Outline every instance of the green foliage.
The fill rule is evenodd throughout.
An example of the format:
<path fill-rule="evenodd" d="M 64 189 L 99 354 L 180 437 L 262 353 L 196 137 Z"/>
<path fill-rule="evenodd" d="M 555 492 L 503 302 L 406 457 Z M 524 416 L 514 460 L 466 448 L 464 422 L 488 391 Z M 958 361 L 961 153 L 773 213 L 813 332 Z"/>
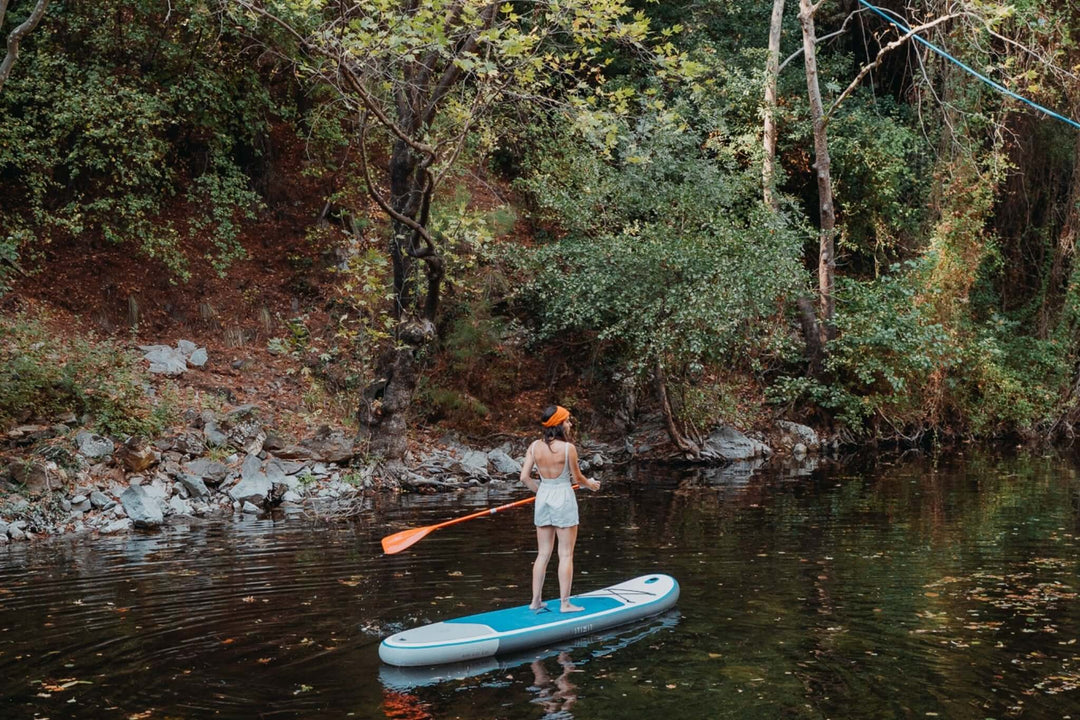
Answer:
<path fill-rule="evenodd" d="M 179 278 L 187 277 L 187 262 L 178 244 L 184 236 L 208 236 L 214 249 L 213 259 L 219 270 L 244 253 L 239 245 L 237 219 L 259 202 L 246 171 L 273 106 L 258 74 L 239 56 L 239 48 L 206 5 L 186 0 L 171 5 L 151 0 L 130 0 L 117 7 L 94 3 L 54 3 L 46 20 L 22 50 L 19 72 L 11 78 L 0 95 L 0 191 L 18 201 L 0 208 L 0 236 L 13 237 L 22 252 L 32 255 L 49 241 L 97 238 L 130 245 L 149 257 L 159 260 Z M 180 214 L 192 217 L 190 227 L 174 219 Z M 168 211 L 181 203 L 181 213 Z"/>
<path fill-rule="evenodd" d="M 565 334 L 585 334 L 599 341 L 616 364 L 640 377 L 659 362 L 677 375 L 694 363 L 729 363 L 732 353 L 754 347 L 761 328 L 782 310 L 784 299 L 799 290 L 803 276 L 798 263 L 800 237 L 760 205 L 758 183 L 750 174 L 723 167 L 703 152 L 698 139 L 664 124 L 643 120 L 616 150 L 617 161 L 572 148 L 556 156 L 551 145 L 543 151 L 527 184 L 546 215 L 561 221 L 568 234 L 563 240 L 540 247 L 526 257 L 522 273 L 529 278 L 520 296 L 536 320 L 537 339 L 544 340 Z"/>
<path fill-rule="evenodd" d="M 770 397 L 777 402 L 808 400 L 833 412 L 851 428 L 858 430 L 869 416 L 878 414 L 897 425 L 917 424 L 932 413 L 935 400 L 932 390 L 934 381 L 947 371 L 956 357 L 949 352 L 948 337 L 943 327 L 934 321 L 929 307 L 918 298 L 923 272 L 921 265 L 909 264 L 875 281 L 861 281 L 845 278 L 837 278 L 835 319 L 838 337 L 827 345 L 826 380 L 820 381 L 807 377 L 781 377 L 770 390 Z"/>
<path fill-rule="evenodd" d="M 76 333 L 55 334 L 42 319 L 26 315 L 0 318 L 0 423 L 10 423 L 26 417 L 44 417 L 70 411 L 80 415 L 89 415 L 91 424 L 105 434 L 121 437 L 131 435 L 149 437 L 163 430 L 175 415 L 175 405 L 167 399 L 153 401 L 148 393 L 148 376 L 140 361 L 112 343 Z"/>

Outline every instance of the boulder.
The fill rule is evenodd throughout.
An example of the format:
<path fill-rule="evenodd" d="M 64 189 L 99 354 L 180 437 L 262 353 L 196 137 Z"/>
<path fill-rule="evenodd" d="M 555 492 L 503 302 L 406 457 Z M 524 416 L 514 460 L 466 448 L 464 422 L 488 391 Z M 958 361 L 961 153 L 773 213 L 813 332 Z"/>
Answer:
<path fill-rule="evenodd" d="M 187 492 L 190 497 L 198 498 L 207 497 L 210 493 L 202 478 L 196 475 L 186 473 L 182 473 L 176 476 L 176 479 Z"/>
<path fill-rule="evenodd" d="M 777 427 L 780 431 L 781 441 L 786 447 L 794 448 L 800 444 L 804 446 L 804 452 L 818 451 L 821 445 L 820 439 L 816 431 L 805 425 L 782 420 L 777 422 Z"/>
<path fill-rule="evenodd" d="M 500 475 L 511 475 L 516 476 L 520 474 L 522 465 L 502 449 L 494 449 L 487 453 L 487 458 L 495 472 Z"/>
<path fill-rule="evenodd" d="M 301 445 L 307 448 L 311 453 L 310 458 L 329 463 L 346 463 L 354 457 L 355 452 L 353 439 L 344 435 L 341 431 L 333 431 L 327 426 L 322 426 L 313 437 L 302 441 Z"/>
<path fill-rule="evenodd" d="M 164 518 L 158 499 L 150 495 L 141 485 L 131 485 L 120 495 L 120 501 L 128 518 L 136 527 L 149 528 L 160 526 Z"/>
<path fill-rule="evenodd" d="M 745 460 L 761 457 L 769 457 L 773 451 L 763 443 L 748 437 L 734 428 L 726 425 L 721 425 L 710 434 L 702 451 L 703 458 L 728 461 Z"/>
<path fill-rule="evenodd" d="M 128 472 L 136 473 L 141 472 L 159 462 L 161 456 L 153 446 L 135 438 L 131 438 L 115 450 L 115 457 Z"/>
<path fill-rule="evenodd" d="M 149 364 L 149 373 L 172 376 L 178 376 L 187 370 L 186 358 L 180 350 L 163 345 L 138 346 L 144 353 L 144 358 Z"/>
<path fill-rule="evenodd" d="M 206 444 L 212 447 L 218 447 L 226 445 L 230 438 L 221 430 L 215 421 L 208 421 L 203 428 L 203 433 Z"/>
<path fill-rule="evenodd" d="M 461 470 L 471 477 L 477 477 L 488 478 L 488 455 L 482 452 L 473 450 L 468 450 L 464 454 L 459 463 Z"/>
<path fill-rule="evenodd" d="M 104 526 L 100 531 L 101 534 L 107 534 L 107 535 L 125 532 L 131 530 L 134 524 L 130 518 L 124 517 L 115 520 Z"/>
<path fill-rule="evenodd" d="M 98 459 L 112 455 L 115 447 L 114 443 L 109 439 L 99 435 L 84 430 L 76 434 L 75 441 L 79 453 L 89 459 Z"/>
<path fill-rule="evenodd" d="M 100 491 L 95 490 L 90 493 L 89 498 L 91 504 L 93 508 L 101 510 L 108 510 L 115 506 L 117 502 Z"/>
<path fill-rule="evenodd" d="M 206 458 L 199 458 L 182 465 L 185 473 L 199 478 L 204 481 L 215 485 L 221 483 L 226 477 L 228 473 L 228 468 L 224 463 Z"/>
<path fill-rule="evenodd" d="M 11 476 L 16 483 L 23 486 L 27 492 L 33 495 L 38 495 L 52 489 L 60 487 L 66 475 L 55 463 L 34 458 L 23 460 L 18 460 L 10 466 Z"/>
<path fill-rule="evenodd" d="M 249 455 L 245 459 L 241 469 L 241 480 L 229 490 L 229 496 L 240 503 L 249 502 L 259 505 L 265 503 L 272 491 L 272 481 L 262 469 L 262 463 L 256 455 Z"/>

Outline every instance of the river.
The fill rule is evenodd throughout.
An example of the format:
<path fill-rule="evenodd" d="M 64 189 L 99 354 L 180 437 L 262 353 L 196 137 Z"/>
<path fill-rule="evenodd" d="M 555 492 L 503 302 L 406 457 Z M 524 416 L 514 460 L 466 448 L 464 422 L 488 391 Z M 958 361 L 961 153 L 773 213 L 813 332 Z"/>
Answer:
<path fill-rule="evenodd" d="M 812 470 L 767 468 L 752 475 L 640 466 L 607 472 L 601 493 L 580 495 L 582 523 L 576 558 L 575 591 L 587 591 L 653 571 L 669 572 L 683 587 L 678 609 L 646 623 L 484 666 L 416 674 L 381 666 L 377 650 L 381 637 L 402 628 L 529 601 L 528 574 L 535 542 L 528 508 L 439 530 L 401 554 L 385 557 L 378 546 L 382 536 L 517 499 L 525 492 L 501 484 L 453 495 L 376 498 L 360 520 L 327 525 L 297 518 L 240 518 L 117 538 L 72 538 L 0 548 L 0 718 L 562 718 L 670 717 L 675 718 L 1080 718 L 1080 562 L 1080 482 L 1075 459 L 974 452 L 825 464 Z M 547 596 L 556 593 L 553 559 Z"/>

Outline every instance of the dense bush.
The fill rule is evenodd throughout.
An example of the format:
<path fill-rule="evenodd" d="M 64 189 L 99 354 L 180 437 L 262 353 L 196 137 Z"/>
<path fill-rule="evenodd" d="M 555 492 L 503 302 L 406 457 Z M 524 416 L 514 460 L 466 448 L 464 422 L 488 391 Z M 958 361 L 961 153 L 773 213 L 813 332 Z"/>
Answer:
<path fill-rule="evenodd" d="M 187 268 L 177 241 L 188 235 L 208 238 L 220 267 L 240 254 L 236 220 L 259 202 L 248 176 L 274 105 L 259 74 L 240 54 L 240 47 L 206 5 L 182 0 L 171 4 L 154 0 L 129 0 L 119 4 L 53 3 L 45 22 L 24 42 L 17 69 L 0 94 L 0 192 L 13 201 L 0 207 L 0 238 L 29 255 L 50 241 L 97 238 L 129 244 L 183 276 Z M 176 201 L 182 204 L 179 212 L 166 212 Z"/>
<path fill-rule="evenodd" d="M 555 152 L 556 142 L 546 147 L 526 183 L 546 219 L 559 224 L 566 237 L 538 247 L 523 259 L 522 273 L 528 278 L 519 297 L 533 318 L 537 340 L 583 335 L 598 342 L 613 371 L 644 379 L 660 364 L 676 383 L 683 375 L 699 373 L 705 364 L 738 365 L 736 359 L 766 342 L 770 324 L 782 323 L 785 304 L 806 282 L 799 260 L 802 236 L 760 205 L 758 182 L 751 174 L 717 161 L 695 136 L 659 121 L 642 120 L 627 136 L 612 158 L 574 149 Z"/>

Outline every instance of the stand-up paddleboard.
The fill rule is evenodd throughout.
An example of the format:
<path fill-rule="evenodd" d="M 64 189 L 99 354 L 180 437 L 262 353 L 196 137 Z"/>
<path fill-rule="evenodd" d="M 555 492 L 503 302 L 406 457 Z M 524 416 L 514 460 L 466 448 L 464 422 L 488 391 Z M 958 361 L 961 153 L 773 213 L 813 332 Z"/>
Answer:
<path fill-rule="evenodd" d="M 487 612 L 410 629 L 385 638 L 379 648 L 380 659 L 392 666 L 420 666 L 459 662 L 513 652 L 593 633 L 654 615 L 674 606 L 679 596 L 679 585 L 671 576 L 653 573 L 599 590 L 571 597 L 571 602 L 584 608 L 581 612 L 559 613 L 560 600 L 550 600 L 538 611 L 531 610 L 527 605 Z"/>
<path fill-rule="evenodd" d="M 672 608 L 657 615 L 596 633 L 537 646 L 526 650 L 489 657 L 431 666 L 400 667 L 382 663 L 378 675 L 384 688 L 394 691 L 405 692 L 446 682 L 468 683 L 474 681 L 482 684 L 487 676 L 497 673 L 501 675 L 520 666 L 554 657 L 562 653 L 573 653 L 573 664 L 580 669 L 591 661 L 614 653 L 641 641 L 652 638 L 663 631 L 673 629 L 681 618 L 678 609 Z"/>

